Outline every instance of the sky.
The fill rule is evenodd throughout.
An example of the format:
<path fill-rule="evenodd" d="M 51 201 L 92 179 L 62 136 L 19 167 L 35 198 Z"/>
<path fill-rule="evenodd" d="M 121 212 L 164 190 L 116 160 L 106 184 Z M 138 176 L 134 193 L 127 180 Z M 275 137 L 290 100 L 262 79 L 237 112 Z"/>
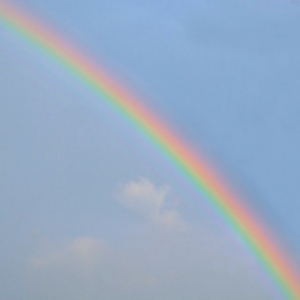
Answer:
<path fill-rule="evenodd" d="M 80 83 L 0 25 L 0 225 L 0 292 L 2 300 L 107 299 L 115 300 L 244 299 L 284 299 L 266 272 L 251 253 L 202 196 L 184 179 L 182 175 L 135 130 Z M 139 95 L 139 100 L 153 111 L 199 152 L 206 156 L 235 190 L 239 192 L 296 259 L 300 257 L 300 192 L 298 188 L 300 175 L 299 110 L 300 38 L 300 7 L 297 1 L 272 0 L 208 0 L 162 1 L 136 0 L 51 0 L 15 0 L 8 2 L 25 9 L 84 52 L 99 66 L 104 66 L 124 85 Z"/>

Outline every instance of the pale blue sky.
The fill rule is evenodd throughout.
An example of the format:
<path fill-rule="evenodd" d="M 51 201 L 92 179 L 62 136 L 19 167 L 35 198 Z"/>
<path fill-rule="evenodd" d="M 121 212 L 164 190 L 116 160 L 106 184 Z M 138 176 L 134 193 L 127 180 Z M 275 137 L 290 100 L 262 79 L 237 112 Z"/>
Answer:
<path fill-rule="evenodd" d="M 0 27 L 0 129 L 1 226 L 0 291 L 4 300 L 31 299 L 146 299 L 282 299 L 261 268 L 209 206 L 155 150 L 117 115 L 77 82 L 42 56 Z M 295 2 L 262 0 L 250 1 L 151 1 L 123 0 L 47 1 L 12 1 L 38 17 L 91 56 L 96 62 L 105 64 L 127 86 L 142 95 L 142 100 L 168 122 L 197 149 L 204 152 L 232 185 L 238 189 L 295 256 L 300 255 L 300 208 L 298 183 L 300 176 L 299 110 L 300 42 L 299 38 L 300 8 Z"/>

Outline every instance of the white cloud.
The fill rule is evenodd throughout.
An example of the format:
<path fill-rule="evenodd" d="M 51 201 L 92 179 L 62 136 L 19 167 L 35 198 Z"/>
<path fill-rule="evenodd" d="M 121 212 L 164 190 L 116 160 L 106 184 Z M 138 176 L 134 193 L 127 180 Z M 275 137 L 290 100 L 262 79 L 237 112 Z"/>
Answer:
<path fill-rule="evenodd" d="M 72 267 L 82 271 L 82 270 L 91 271 L 96 262 L 101 258 L 105 256 L 107 249 L 107 245 L 101 240 L 89 237 L 81 237 L 72 240 L 64 241 L 60 243 L 56 243 L 52 241 L 47 242 L 39 249 L 39 253 L 32 259 L 31 259 L 30 263 L 33 267 L 37 269 L 54 268 L 58 266 L 62 267 L 66 267 L 72 266 Z"/>
<path fill-rule="evenodd" d="M 105 299 L 111 299 L 123 291 L 139 291 L 144 289 L 151 288 L 157 283 L 156 276 L 147 268 L 144 255 L 138 259 L 141 254 L 135 247 L 130 249 L 121 249 L 112 246 L 100 239 L 89 237 L 82 237 L 61 241 L 56 241 L 46 238 L 41 243 L 36 252 L 28 261 L 26 271 L 26 280 L 28 285 L 35 295 L 33 299 L 44 298 L 46 294 L 51 300 L 59 298 L 68 299 L 97 299 L 102 296 Z"/>
<path fill-rule="evenodd" d="M 122 186 L 118 198 L 119 202 L 125 206 L 139 213 L 153 225 L 159 226 L 166 230 L 177 230 L 184 231 L 187 227 L 177 210 L 168 203 L 167 198 L 171 191 L 170 187 L 165 185 L 160 187 L 155 186 L 152 182 L 145 178 L 141 178 L 136 181 L 131 181 L 123 185 Z"/>
<path fill-rule="evenodd" d="M 127 245 L 123 247 L 109 245 L 96 238 L 82 237 L 60 243 L 52 241 L 45 242 L 30 264 L 30 271 L 27 270 L 26 281 L 31 295 L 23 298 L 52 300 L 56 299 L 75 300 L 84 299 L 88 300 L 105 299 L 117 300 L 124 299 L 136 300 L 141 299 L 208 299 L 260 299 L 277 299 L 263 286 L 253 263 L 249 265 L 248 256 L 244 257 L 242 252 L 238 251 L 232 252 L 225 238 L 208 231 L 203 231 L 201 237 L 190 232 L 184 235 L 167 235 L 162 239 L 160 235 L 150 236 L 128 241 Z"/>

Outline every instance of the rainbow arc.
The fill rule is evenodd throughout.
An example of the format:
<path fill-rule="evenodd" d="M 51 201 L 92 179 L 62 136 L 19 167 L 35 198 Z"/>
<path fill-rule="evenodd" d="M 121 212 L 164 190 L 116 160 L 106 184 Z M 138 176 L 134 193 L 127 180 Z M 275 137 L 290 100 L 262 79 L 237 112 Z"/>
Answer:
<path fill-rule="evenodd" d="M 225 220 L 230 227 L 240 236 L 249 250 L 254 254 L 287 299 L 300 299 L 300 278 L 289 256 L 282 248 L 278 240 L 271 234 L 254 213 L 248 208 L 243 200 L 235 194 L 201 155 L 197 153 L 184 141 L 166 124 L 147 108 L 131 93 L 118 83 L 106 72 L 97 66 L 83 54 L 41 23 L 37 19 L 10 5 L 0 2 L 0 24 L 29 45 L 39 50 L 42 55 L 46 55 L 67 72 L 85 85 L 116 111 L 154 145 L 158 151 L 162 153 L 206 199 Z"/>

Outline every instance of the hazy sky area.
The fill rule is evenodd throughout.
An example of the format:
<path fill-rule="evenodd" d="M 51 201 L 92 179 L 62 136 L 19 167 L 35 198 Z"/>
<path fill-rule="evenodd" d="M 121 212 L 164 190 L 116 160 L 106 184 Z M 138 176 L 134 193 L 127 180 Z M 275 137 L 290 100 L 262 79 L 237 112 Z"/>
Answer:
<path fill-rule="evenodd" d="M 79 82 L 38 52 L 2 27 L 0 22 L 0 300 L 99 300 L 195 300 L 279 300 L 284 299 L 263 268 L 220 217 L 174 168 L 136 131 Z M 8 2 L 27 10 L 88 55 L 99 65 L 103 65 L 125 85 L 141 96 L 140 100 L 153 110 L 198 151 L 206 155 L 234 188 L 239 191 L 293 255 L 300 260 L 300 141 L 300 81 L 300 4 L 296 1 L 262 0 L 142 0 L 17 0 Z"/>

